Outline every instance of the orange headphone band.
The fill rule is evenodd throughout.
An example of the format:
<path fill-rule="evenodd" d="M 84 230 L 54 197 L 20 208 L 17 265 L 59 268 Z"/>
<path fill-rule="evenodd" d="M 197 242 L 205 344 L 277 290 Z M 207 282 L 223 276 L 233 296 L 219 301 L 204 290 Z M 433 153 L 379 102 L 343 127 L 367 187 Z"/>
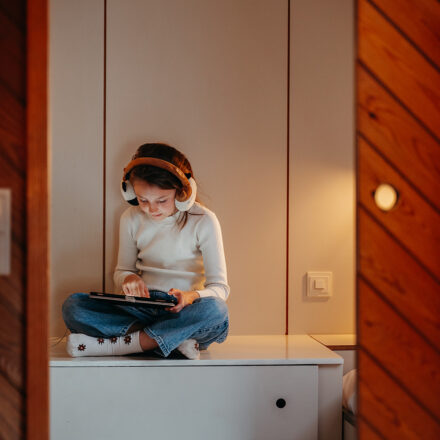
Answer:
<path fill-rule="evenodd" d="M 161 159 L 150 157 L 141 157 L 135 159 L 128 163 L 124 170 L 123 178 L 123 182 L 128 181 L 130 173 L 134 167 L 141 165 L 148 165 L 160 168 L 165 170 L 177 177 L 183 186 L 181 195 L 179 197 L 175 197 L 180 201 L 186 201 L 191 197 L 192 191 L 191 185 L 188 178 L 192 178 L 191 174 L 185 174 L 181 169 L 177 167 L 173 164 L 167 161 Z"/>

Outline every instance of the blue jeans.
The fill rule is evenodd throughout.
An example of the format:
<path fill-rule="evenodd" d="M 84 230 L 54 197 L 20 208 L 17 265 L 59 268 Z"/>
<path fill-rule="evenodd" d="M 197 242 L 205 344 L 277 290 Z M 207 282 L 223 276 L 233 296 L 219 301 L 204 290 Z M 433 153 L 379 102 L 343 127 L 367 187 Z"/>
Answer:
<path fill-rule="evenodd" d="M 196 299 L 191 305 L 187 306 L 178 313 L 172 313 L 165 310 L 151 308 L 144 306 L 124 306 L 107 303 L 103 301 L 92 299 L 85 293 L 74 293 L 66 299 L 62 307 L 63 318 L 69 330 L 73 333 L 81 333 L 94 337 L 102 337 L 106 338 L 126 335 L 128 330 L 143 329 L 145 333 L 156 341 L 163 356 L 167 356 L 184 341 L 190 338 L 195 339 L 199 344 L 201 350 L 205 349 L 213 342 L 221 343 L 227 338 L 229 325 L 228 310 L 224 300 L 214 297 L 205 297 Z M 160 296 L 160 291 L 151 291 Z"/>

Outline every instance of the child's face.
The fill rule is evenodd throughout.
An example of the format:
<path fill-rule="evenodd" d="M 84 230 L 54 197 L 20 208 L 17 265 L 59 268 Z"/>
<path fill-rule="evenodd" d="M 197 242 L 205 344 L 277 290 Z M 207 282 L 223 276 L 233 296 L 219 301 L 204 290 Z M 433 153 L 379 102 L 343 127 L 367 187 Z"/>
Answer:
<path fill-rule="evenodd" d="M 140 179 L 135 179 L 133 182 L 133 187 L 137 197 L 141 210 L 147 214 L 152 220 L 159 221 L 174 214 L 177 210 L 175 203 L 175 199 L 176 189 L 162 189 L 156 185 L 152 185 Z"/>

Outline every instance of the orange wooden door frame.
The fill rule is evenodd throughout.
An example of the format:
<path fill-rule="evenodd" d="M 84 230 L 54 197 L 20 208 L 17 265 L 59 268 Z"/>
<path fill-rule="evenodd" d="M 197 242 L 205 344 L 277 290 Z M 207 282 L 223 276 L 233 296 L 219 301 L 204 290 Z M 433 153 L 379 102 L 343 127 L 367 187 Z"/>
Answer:
<path fill-rule="evenodd" d="M 49 431 L 48 328 L 49 258 L 49 182 L 48 159 L 49 153 L 47 132 L 48 110 L 48 87 L 47 83 L 48 55 L 48 0 L 27 0 L 27 112 L 26 116 L 27 170 L 26 205 L 27 251 L 26 292 L 26 423 L 25 431 L 27 439 L 49 439 Z"/>

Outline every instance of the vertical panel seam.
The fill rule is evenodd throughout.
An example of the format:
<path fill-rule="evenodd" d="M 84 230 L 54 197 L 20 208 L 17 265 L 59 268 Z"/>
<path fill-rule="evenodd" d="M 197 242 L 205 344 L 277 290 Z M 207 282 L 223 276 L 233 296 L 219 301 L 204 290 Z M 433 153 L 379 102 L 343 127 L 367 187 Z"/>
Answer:
<path fill-rule="evenodd" d="M 287 171 L 286 169 L 287 177 L 286 176 L 287 184 L 286 207 L 286 298 L 285 321 L 285 334 L 289 335 L 289 278 L 290 268 L 289 264 L 290 260 L 289 255 L 290 246 L 289 244 L 290 236 L 289 232 L 290 226 L 290 217 L 289 213 L 290 207 L 290 26 L 291 22 L 290 15 L 290 0 L 287 0 L 287 128 L 286 132 L 287 138 Z"/>
<path fill-rule="evenodd" d="M 102 189 L 103 202 L 102 206 L 103 210 L 103 232 L 102 237 L 103 241 L 102 246 L 103 251 L 102 260 L 102 291 L 106 292 L 106 85 L 106 76 L 107 42 L 107 0 L 104 0 L 104 27 L 103 50 L 103 191 Z"/>
<path fill-rule="evenodd" d="M 360 195 L 359 151 L 358 138 L 356 134 L 359 124 L 359 117 L 357 112 L 357 108 L 359 100 L 359 74 L 355 64 L 359 58 L 359 0 L 354 0 L 354 15 L 353 19 L 354 27 L 354 58 L 353 62 L 354 74 L 354 103 L 353 114 L 355 119 L 354 136 L 354 144 L 355 152 L 354 156 L 355 180 L 355 204 L 354 208 L 355 212 L 355 327 L 357 347 L 359 347 L 362 338 L 360 323 L 361 316 L 359 286 L 360 258 L 360 245 L 359 247 L 360 227 L 359 217 L 360 211 L 359 205 Z M 358 414 L 362 415 L 362 402 L 360 396 L 360 391 L 359 380 L 357 380 L 356 387 L 356 403 L 358 410 Z M 359 348 L 355 352 L 355 364 L 359 369 Z"/>

